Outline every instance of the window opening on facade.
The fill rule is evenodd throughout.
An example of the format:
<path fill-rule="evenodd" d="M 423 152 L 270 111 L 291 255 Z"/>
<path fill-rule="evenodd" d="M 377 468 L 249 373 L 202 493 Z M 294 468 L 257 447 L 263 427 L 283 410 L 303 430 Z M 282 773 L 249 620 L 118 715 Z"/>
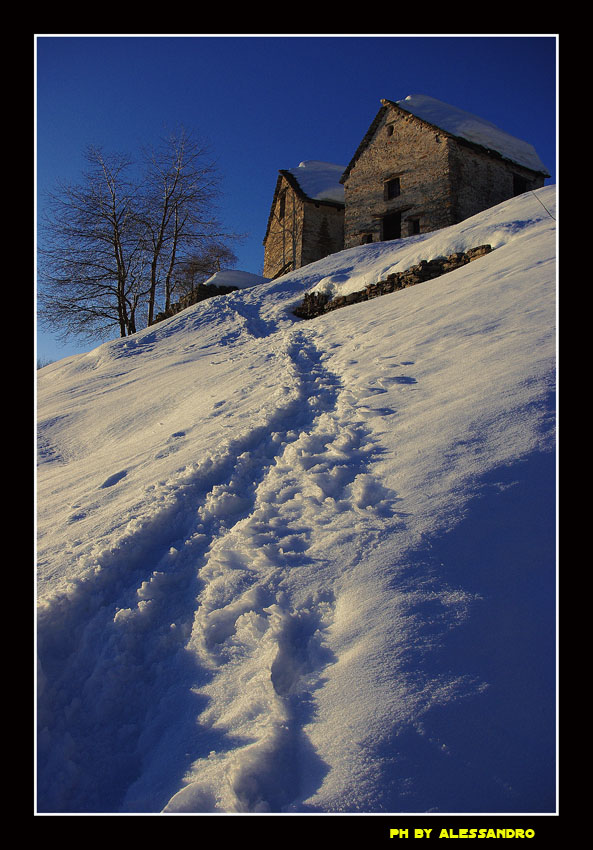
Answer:
<path fill-rule="evenodd" d="M 384 199 L 389 200 L 393 199 L 399 196 L 401 191 L 400 182 L 400 178 L 398 177 L 386 181 L 384 188 Z"/>
<path fill-rule="evenodd" d="M 361 244 L 368 244 L 373 242 L 373 235 L 371 234 L 363 234 L 362 237 Z"/>
<path fill-rule="evenodd" d="M 409 221 L 409 235 L 414 235 L 420 233 L 420 218 L 410 218 Z"/>
<path fill-rule="evenodd" d="M 286 193 L 287 192 L 283 191 L 280 196 L 279 201 L 279 209 L 278 216 L 281 221 L 285 215 L 286 197 Z"/>

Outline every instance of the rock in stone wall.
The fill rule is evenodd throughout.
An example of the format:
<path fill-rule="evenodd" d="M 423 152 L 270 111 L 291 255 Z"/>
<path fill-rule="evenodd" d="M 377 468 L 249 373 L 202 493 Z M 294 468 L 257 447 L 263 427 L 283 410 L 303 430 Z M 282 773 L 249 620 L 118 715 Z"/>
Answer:
<path fill-rule="evenodd" d="M 491 245 L 482 245 L 464 252 L 460 252 L 426 261 L 422 261 L 418 264 L 402 272 L 391 274 L 384 280 L 368 285 L 363 289 L 345 296 L 341 296 L 331 299 L 327 294 L 318 292 L 307 293 L 302 303 L 294 310 L 294 314 L 300 318 L 311 319 L 321 315 L 351 304 L 372 299 L 440 276 L 456 269 L 492 251 Z"/>

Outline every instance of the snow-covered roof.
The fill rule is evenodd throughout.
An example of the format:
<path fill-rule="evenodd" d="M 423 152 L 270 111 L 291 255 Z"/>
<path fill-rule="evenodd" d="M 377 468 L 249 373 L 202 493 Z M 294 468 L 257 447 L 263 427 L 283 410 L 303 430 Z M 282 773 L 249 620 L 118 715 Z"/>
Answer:
<path fill-rule="evenodd" d="M 471 113 L 450 105 L 427 95 L 415 94 L 394 102 L 398 107 L 435 126 L 451 134 L 498 153 L 505 158 L 538 172 L 548 172 L 532 145 L 509 134 L 492 123 Z M 384 105 L 392 101 L 383 100 Z"/>
<path fill-rule="evenodd" d="M 268 279 L 259 275 L 248 272 L 237 270 L 219 270 L 205 282 L 206 285 L 227 286 L 233 286 L 240 289 L 249 287 L 266 282 Z"/>
<path fill-rule="evenodd" d="M 264 245 L 268 236 L 273 217 L 275 204 L 284 179 L 286 179 L 295 191 L 310 200 L 331 205 L 344 205 L 344 188 L 340 181 L 345 169 L 343 165 L 313 160 L 301 161 L 298 167 L 280 170 L 264 238 Z"/>
<path fill-rule="evenodd" d="M 371 141 L 386 111 L 391 108 L 400 109 L 413 115 L 430 125 L 454 137 L 479 146 L 502 157 L 546 176 L 551 176 L 532 145 L 507 133 L 492 123 L 473 114 L 426 95 L 418 94 L 409 96 L 397 101 L 381 99 L 382 105 L 341 178 L 343 183 L 359 157 Z"/>
<path fill-rule="evenodd" d="M 284 170 L 295 178 L 304 194 L 314 200 L 324 200 L 344 203 L 344 187 L 339 183 L 346 166 L 320 161 L 308 160 L 300 163 L 298 167 Z"/>

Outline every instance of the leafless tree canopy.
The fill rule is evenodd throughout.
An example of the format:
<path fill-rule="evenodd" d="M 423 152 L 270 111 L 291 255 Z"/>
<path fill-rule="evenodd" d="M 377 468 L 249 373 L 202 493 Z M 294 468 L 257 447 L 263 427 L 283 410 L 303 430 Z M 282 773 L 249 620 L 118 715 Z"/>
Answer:
<path fill-rule="evenodd" d="M 120 336 L 126 336 L 153 322 L 156 313 L 168 307 L 174 294 L 186 292 L 188 269 L 202 261 L 214 263 L 216 257 L 236 259 L 227 244 L 237 236 L 223 232 L 214 212 L 219 192 L 219 179 L 207 148 L 183 129 L 142 152 L 139 164 L 123 154 L 106 154 L 101 148 L 92 146 L 85 152 L 87 168 L 77 185 L 60 184 L 48 199 L 47 213 L 39 225 L 38 302 L 40 324 L 67 335 L 73 334 L 92 339 L 109 337 L 116 329 Z"/>

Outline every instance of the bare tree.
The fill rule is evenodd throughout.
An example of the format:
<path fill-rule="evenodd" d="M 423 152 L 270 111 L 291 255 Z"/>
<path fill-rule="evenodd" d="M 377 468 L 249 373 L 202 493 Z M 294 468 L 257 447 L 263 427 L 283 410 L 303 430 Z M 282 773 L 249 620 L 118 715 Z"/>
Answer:
<path fill-rule="evenodd" d="M 174 290 L 183 276 L 180 271 L 192 258 L 205 256 L 209 250 L 223 254 L 225 241 L 239 237 L 223 233 L 213 211 L 219 190 L 219 180 L 205 145 L 182 130 L 162 140 L 158 146 L 144 151 L 140 170 L 129 156 L 118 154 L 105 155 L 100 147 L 89 147 L 86 152 L 88 168 L 79 184 L 61 185 L 50 195 L 48 208 L 39 232 L 38 296 L 39 320 L 42 326 L 90 338 L 106 337 L 117 326 L 121 337 L 133 333 L 145 324 L 152 325 L 159 306 L 158 299 L 164 299 L 164 309 L 169 308 Z"/>
<path fill-rule="evenodd" d="M 159 294 L 164 298 L 164 310 L 169 308 L 175 284 L 177 267 L 210 240 L 220 238 L 222 229 L 213 212 L 215 200 L 219 192 L 219 180 L 206 146 L 183 129 L 161 141 L 158 147 L 145 150 L 145 177 L 142 194 L 142 218 L 145 231 L 145 246 L 150 258 L 150 276 L 148 302 L 148 324 L 153 324 Z"/>
<path fill-rule="evenodd" d="M 40 222 L 38 274 L 39 282 L 38 304 L 40 324 L 89 338 L 104 337 L 117 326 L 121 337 L 136 331 L 136 309 L 142 297 L 142 284 L 137 273 L 141 251 L 138 235 L 138 222 L 134 207 L 135 187 L 126 174 L 132 164 L 128 157 L 118 154 L 106 156 L 100 147 L 90 147 L 85 151 L 88 167 L 80 184 L 62 185 L 49 198 L 49 205 L 44 220 Z"/>

